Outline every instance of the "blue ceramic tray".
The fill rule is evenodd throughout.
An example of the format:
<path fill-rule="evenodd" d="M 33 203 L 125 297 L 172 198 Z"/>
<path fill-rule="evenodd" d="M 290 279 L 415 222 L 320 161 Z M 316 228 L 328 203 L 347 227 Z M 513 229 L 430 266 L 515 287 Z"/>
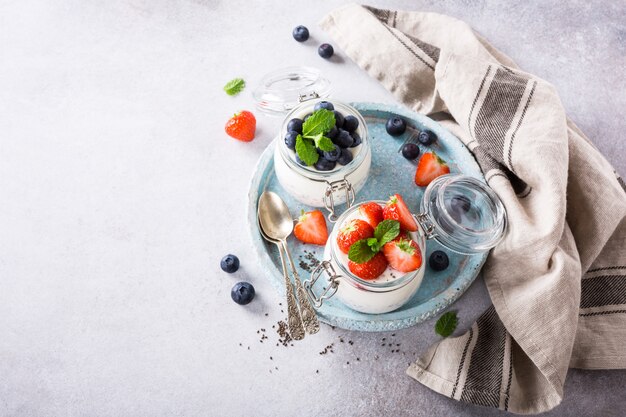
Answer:
<path fill-rule="evenodd" d="M 365 103 L 353 103 L 366 120 L 371 140 L 372 164 L 368 181 L 356 197 L 356 204 L 368 200 L 385 200 L 394 193 L 400 193 L 413 213 L 418 213 L 424 189 L 414 185 L 415 165 L 402 157 L 398 151 L 412 129 L 429 129 L 439 137 L 438 142 L 430 147 L 448 163 L 452 173 L 461 173 L 485 180 L 474 158 L 461 141 L 430 118 L 399 108 L 381 104 Z M 445 271 L 435 272 L 427 267 L 423 281 L 417 293 L 401 308 L 393 312 L 375 315 L 360 313 L 350 309 L 334 298 L 325 301 L 317 313 L 321 321 L 349 330 L 374 331 L 388 331 L 409 327 L 434 316 L 458 299 L 474 280 L 486 258 L 487 254 L 465 256 L 446 250 L 450 258 L 450 265 Z M 276 192 L 284 199 L 295 219 L 302 209 L 312 209 L 290 197 L 278 182 L 274 172 L 273 155 L 275 141 L 263 153 L 254 171 L 250 186 L 247 219 L 255 251 L 258 257 L 259 267 L 279 292 L 284 295 L 284 287 L 279 256 L 275 245 L 265 242 L 259 232 L 256 219 L 258 199 L 261 193 L 267 190 Z M 314 258 L 321 260 L 324 247 L 300 243 L 293 235 L 287 241 L 302 280 L 308 279 Z M 387 119 L 396 113 L 405 119 L 410 127 L 404 135 L 394 138 L 387 134 L 384 126 Z M 425 261 L 435 249 L 443 249 L 435 240 L 429 240 L 427 244 Z M 343 204 L 338 211 L 338 216 L 346 208 Z M 315 286 L 323 285 L 321 278 Z M 428 150 L 420 145 L 422 153 Z M 317 288 L 317 293 L 321 293 L 321 288 Z M 332 226 L 329 222 L 329 233 Z"/>

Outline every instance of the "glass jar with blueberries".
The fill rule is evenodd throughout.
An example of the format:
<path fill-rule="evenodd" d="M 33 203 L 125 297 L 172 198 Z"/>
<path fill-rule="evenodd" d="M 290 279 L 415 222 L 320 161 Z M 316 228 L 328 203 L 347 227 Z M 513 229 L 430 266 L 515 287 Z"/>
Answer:
<path fill-rule="evenodd" d="M 336 100 L 325 100 L 318 98 L 304 101 L 287 114 L 281 128 L 274 152 L 274 166 L 277 177 L 282 187 L 293 197 L 304 204 L 315 207 L 325 207 L 330 211 L 329 220 L 336 221 L 335 206 L 346 203 L 350 206 L 353 203 L 356 195 L 366 182 L 371 164 L 371 152 L 366 122 L 361 115 L 354 107 Z"/>

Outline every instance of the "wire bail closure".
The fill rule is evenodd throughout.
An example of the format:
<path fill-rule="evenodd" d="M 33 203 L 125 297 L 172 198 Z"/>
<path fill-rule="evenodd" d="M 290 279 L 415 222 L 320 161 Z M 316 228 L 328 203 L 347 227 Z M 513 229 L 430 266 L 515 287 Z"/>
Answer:
<path fill-rule="evenodd" d="M 310 91 L 312 92 L 304 93 L 299 95 L 299 102 L 302 103 L 302 102 L 310 100 L 319 98 L 320 96 L 317 92 L 313 91 Z"/>
<path fill-rule="evenodd" d="M 427 239 L 431 239 L 438 236 L 434 225 L 426 213 L 421 213 L 413 216 L 417 222 L 421 227 Z"/>
<path fill-rule="evenodd" d="M 332 265 L 329 261 L 322 261 L 312 272 L 309 279 L 304 281 L 303 285 L 308 296 L 312 302 L 315 309 L 319 309 L 325 300 L 334 296 L 339 285 L 338 279 L 342 276 L 337 275 Z M 322 275 L 324 272 L 328 277 L 329 286 L 325 288 L 324 292 L 322 293 L 320 297 L 317 297 L 313 290 L 313 287 L 317 281 Z"/>
<path fill-rule="evenodd" d="M 323 200 L 324 205 L 330 214 L 328 218 L 330 222 L 334 223 L 338 217 L 335 212 L 335 206 L 334 193 L 338 191 L 345 190 L 345 195 L 347 208 L 350 208 L 353 204 L 355 200 L 355 191 L 350 182 L 346 178 L 331 182 L 326 181 L 327 185 Z"/>

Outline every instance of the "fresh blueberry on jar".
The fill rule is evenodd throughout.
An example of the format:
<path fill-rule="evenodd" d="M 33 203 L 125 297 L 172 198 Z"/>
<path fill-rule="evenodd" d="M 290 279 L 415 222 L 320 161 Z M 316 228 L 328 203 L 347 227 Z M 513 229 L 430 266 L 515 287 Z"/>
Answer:
<path fill-rule="evenodd" d="M 356 117 L 351 115 L 348 115 L 344 117 L 343 129 L 349 132 L 355 132 L 359 125 L 359 121 Z"/>
<path fill-rule="evenodd" d="M 334 111 L 334 105 L 331 103 L 327 101 L 321 101 L 317 103 L 316 103 L 314 107 L 314 111 L 320 110 L 321 109 L 325 109 L 330 111 Z"/>
<path fill-rule="evenodd" d="M 303 120 L 302 120 L 298 118 L 294 118 L 289 121 L 287 125 L 287 130 L 296 132 L 300 134 L 302 134 L 302 132 Z"/>

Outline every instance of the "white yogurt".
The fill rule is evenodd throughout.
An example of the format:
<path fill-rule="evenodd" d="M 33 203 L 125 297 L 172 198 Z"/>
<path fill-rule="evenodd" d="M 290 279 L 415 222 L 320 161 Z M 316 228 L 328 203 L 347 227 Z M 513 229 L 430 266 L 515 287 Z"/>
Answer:
<path fill-rule="evenodd" d="M 286 126 L 289 120 L 296 118 L 301 118 L 313 112 L 313 107 L 320 100 L 304 103 L 288 114 L 284 122 L 279 135 L 274 144 L 274 166 L 277 177 L 282 187 L 297 200 L 304 204 L 315 207 L 324 207 L 324 196 L 330 183 L 343 180 L 349 181 L 356 194 L 362 188 L 367 179 L 371 165 L 371 154 L 367 129 L 365 121 L 356 110 L 350 106 L 334 101 L 335 109 L 345 115 L 353 115 L 359 119 L 359 125 L 357 132 L 362 139 L 362 144 L 354 148 L 349 148 L 353 155 L 353 161 L 345 166 L 338 164 L 332 171 L 319 171 L 312 167 L 306 167 L 299 165 L 296 161 L 294 151 L 287 148 L 284 142 L 284 137 L 287 133 Z M 338 205 L 346 202 L 346 191 L 340 190 L 333 194 L 334 203 Z"/>
<path fill-rule="evenodd" d="M 358 210 L 359 204 L 344 213 L 336 224 L 326 245 L 323 259 L 329 261 L 337 274 L 341 275 L 337 280 L 339 284 L 335 296 L 349 307 L 357 311 L 370 314 L 379 314 L 396 310 L 406 303 L 417 291 L 423 279 L 425 268 L 425 237 L 420 227 L 417 232 L 411 232 L 410 236 L 418 245 L 422 253 L 422 266 L 415 271 L 404 273 L 395 270 L 389 266 L 380 277 L 373 280 L 362 280 L 351 273 L 348 268 L 348 256 L 339 249 L 336 243 L 337 234 L 341 227 L 349 221 L 360 217 Z"/>

